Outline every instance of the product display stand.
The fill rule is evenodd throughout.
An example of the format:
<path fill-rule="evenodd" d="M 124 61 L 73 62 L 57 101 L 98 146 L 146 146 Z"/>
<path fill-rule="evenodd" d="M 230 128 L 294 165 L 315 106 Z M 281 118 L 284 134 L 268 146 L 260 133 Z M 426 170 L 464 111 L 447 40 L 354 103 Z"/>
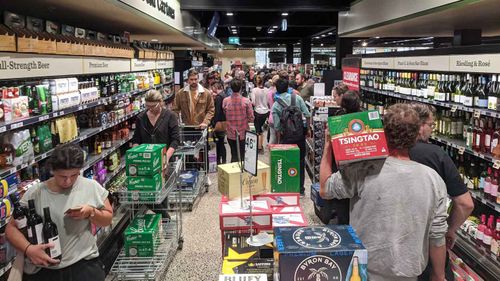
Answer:
<path fill-rule="evenodd" d="M 178 156 L 184 159 L 182 170 L 190 170 L 188 169 L 198 170 L 198 179 L 194 187 L 189 189 L 184 189 L 179 186 L 181 193 L 180 198 L 168 198 L 168 205 L 171 210 L 174 210 L 178 208 L 184 208 L 189 211 L 191 211 L 196 203 L 198 198 L 204 193 L 208 192 L 207 178 L 208 164 L 207 138 L 208 134 L 208 129 L 201 129 L 197 126 L 188 126 L 180 123 L 180 145 L 175 151 L 174 156 Z"/>
<path fill-rule="evenodd" d="M 179 207 L 174 214 L 170 214 L 170 218 L 163 217 L 162 222 L 162 233 L 157 247 L 153 256 L 149 257 L 131 257 L 127 256 L 123 248 L 110 271 L 111 280 L 137 280 L 158 281 L 163 279 L 169 265 L 178 249 L 182 249 L 183 244 L 182 231 L 182 211 Z M 169 164 L 167 173 L 168 179 L 161 190 L 157 192 L 129 191 L 124 187 L 120 192 L 120 197 L 121 203 L 127 206 L 131 209 L 132 220 L 136 215 L 146 213 L 146 206 L 161 212 L 165 211 L 160 204 L 171 194 L 178 185 L 179 175 L 183 166 L 183 159 L 182 157 Z M 181 190 L 177 188 L 176 193 L 178 199 L 181 199 Z"/>

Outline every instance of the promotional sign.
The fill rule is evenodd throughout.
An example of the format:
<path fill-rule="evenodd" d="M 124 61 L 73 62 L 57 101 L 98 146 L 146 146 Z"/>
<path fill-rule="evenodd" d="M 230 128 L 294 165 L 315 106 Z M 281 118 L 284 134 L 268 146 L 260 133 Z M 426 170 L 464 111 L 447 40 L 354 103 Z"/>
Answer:
<path fill-rule="evenodd" d="M 257 162 L 258 154 L 257 145 L 258 135 L 255 133 L 248 131 L 246 131 L 245 138 L 245 145 L 244 166 L 244 170 L 254 176 L 257 176 Z"/>
<path fill-rule="evenodd" d="M 343 83 L 348 86 L 349 90 L 352 90 L 359 91 L 360 83 L 360 70 L 359 68 L 349 67 L 342 67 L 343 77 Z"/>
<path fill-rule="evenodd" d="M 103 73 L 122 72 L 126 72 L 130 71 L 130 59 L 119 59 L 105 58 L 101 58 L 83 57 L 83 74 L 94 74 Z"/>
<path fill-rule="evenodd" d="M 0 79 L 14 79 L 32 77 L 38 77 L 78 75 L 82 73 L 82 57 L 76 56 L 59 56 L 11 53 L 0 53 Z"/>

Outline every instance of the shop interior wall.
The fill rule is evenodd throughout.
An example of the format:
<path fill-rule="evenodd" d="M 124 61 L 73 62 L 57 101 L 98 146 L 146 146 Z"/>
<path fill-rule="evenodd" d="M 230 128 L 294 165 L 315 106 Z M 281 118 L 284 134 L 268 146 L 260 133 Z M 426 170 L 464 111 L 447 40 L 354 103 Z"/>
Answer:
<path fill-rule="evenodd" d="M 339 35 L 361 29 L 388 21 L 418 13 L 441 6 L 464 1 L 471 1 L 469 0 L 417 0 L 361 0 L 353 5 L 349 11 L 344 13 L 339 14 Z"/>
<path fill-rule="evenodd" d="M 222 63 L 222 74 L 223 74 L 230 71 L 231 69 L 231 64 L 238 60 L 242 63 L 244 63 L 244 62 L 248 65 L 252 65 L 256 63 L 256 57 L 255 50 L 251 49 L 247 49 L 249 50 L 225 50 L 220 54 L 218 56 L 220 59 Z"/>

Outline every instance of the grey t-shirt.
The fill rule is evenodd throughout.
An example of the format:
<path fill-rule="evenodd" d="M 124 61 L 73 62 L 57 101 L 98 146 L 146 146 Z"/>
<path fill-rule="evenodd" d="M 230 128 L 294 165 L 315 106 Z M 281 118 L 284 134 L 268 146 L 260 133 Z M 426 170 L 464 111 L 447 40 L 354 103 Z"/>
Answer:
<path fill-rule="evenodd" d="M 428 262 L 428 251 L 430 243 L 437 246 L 442 246 L 445 242 L 444 236 L 447 229 L 446 196 L 446 185 L 438 174 L 432 169 L 416 162 L 389 157 L 384 161 L 367 161 L 358 163 L 342 172 L 334 173 L 328 180 L 326 186 L 327 199 L 338 198 L 336 199 L 350 198 L 350 221 L 368 251 L 368 268 L 370 281 L 412 280 L 421 274 Z"/>
<path fill-rule="evenodd" d="M 99 256 L 98 249 L 96 243 L 96 237 L 92 234 L 90 220 L 86 219 L 82 220 L 76 220 L 69 217 L 64 214 L 68 209 L 83 205 L 89 205 L 100 209 L 104 208 L 104 202 L 107 198 L 109 192 L 101 186 L 98 182 L 79 176 L 72 188 L 65 192 L 61 193 L 57 193 L 50 191 L 45 183 L 41 183 L 29 189 L 22 198 L 20 202 L 22 206 L 28 206 L 28 200 L 34 199 L 37 214 L 43 217 L 43 207 L 50 207 L 51 220 L 57 225 L 62 252 L 62 261 L 57 265 L 47 267 L 51 269 L 58 269 L 67 267 L 83 259 L 91 259 Z M 37 272 L 40 268 L 36 267 L 26 258 L 24 271 L 29 274 Z"/>

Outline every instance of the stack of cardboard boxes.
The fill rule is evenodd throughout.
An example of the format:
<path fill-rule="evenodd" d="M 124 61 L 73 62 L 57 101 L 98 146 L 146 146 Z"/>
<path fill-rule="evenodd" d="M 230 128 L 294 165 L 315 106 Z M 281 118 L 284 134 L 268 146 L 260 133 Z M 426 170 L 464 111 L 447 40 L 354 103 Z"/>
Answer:
<path fill-rule="evenodd" d="M 157 249 L 161 241 L 162 230 L 161 215 L 159 214 L 145 214 L 136 216 L 124 232 L 125 239 L 125 253 L 127 256 L 150 257 L 154 256 Z"/>
<path fill-rule="evenodd" d="M 165 144 L 143 144 L 130 149 L 126 153 L 126 166 L 128 194 L 129 198 L 126 199 L 131 201 L 156 202 L 166 180 L 165 179 L 164 172 L 166 168 L 166 148 Z"/>

